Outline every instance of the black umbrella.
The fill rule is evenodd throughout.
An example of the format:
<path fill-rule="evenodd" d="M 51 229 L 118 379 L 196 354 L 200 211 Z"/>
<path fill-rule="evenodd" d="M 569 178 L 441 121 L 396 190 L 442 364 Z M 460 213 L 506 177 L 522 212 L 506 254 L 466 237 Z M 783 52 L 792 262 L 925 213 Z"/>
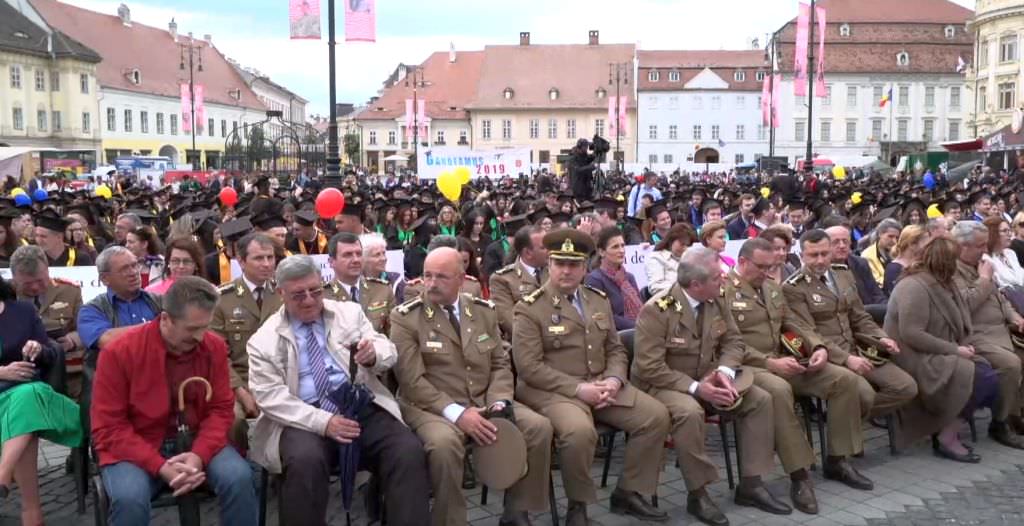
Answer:
<path fill-rule="evenodd" d="M 357 344 L 352 344 L 349 348 L 350 355 L 349 368 L 349 381 L 345 382 L 336 390 L 329 394 L 329 399 L 338 409 L 338 414 L 344 417 L 361 423 L 365 410 L 371 406 L 375 396 L 370 389 L 361 383 L 356 383 L 358 367 L 354 357 L 357 352 Z M 346 512 L 346 518 L 350 523 L 349 513 L 351 506 L 356 474 L 359 466 L 360 456 L 360 439 L 356 438 L 350 444 L 339 444 L 339 481 L 341 486 L 343 505 Z"/>
<path fill-rule="evenodd" d="M 185 400 L 184 396 L 187 385 L 192 382 L 201 382 L 205 388 L 205 401 L 209 402 L 212 396 L 212 385 L 204 378 L 196 376 L 185 379 L 178 387 L 177 425 L 177 433 L 175 439 L 175 453 L 179 454 L 190 451 L 194 437 L 187 423 Z M 195 494 L 191 492 L 177 498 L 180 519 L 182 524 L 199 526 L 200 522 L 199 500 Z"/>

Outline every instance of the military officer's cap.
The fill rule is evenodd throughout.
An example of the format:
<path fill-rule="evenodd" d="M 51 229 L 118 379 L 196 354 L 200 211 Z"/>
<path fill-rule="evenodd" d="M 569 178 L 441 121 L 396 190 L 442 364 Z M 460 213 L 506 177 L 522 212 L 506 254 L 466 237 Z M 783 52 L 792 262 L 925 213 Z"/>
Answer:
<path fill-rule="evenodd" d="M 525 475 L 527 464 L 526 451 L 526 444 L 521 432 L 514 423 L 505 418 L 494 417 L 489 420 L 497 429 L 497 440 L 490 445 L 482 446 L 476 446 L 473 454 L 478 478 L 489 488 L 500 490 L 510 488 Z"/>
<path fill-rule="evenodd" d="M 594 250 L 594 242 L 590 236 L 576 229 L 561 229 L 550 232 L 543 237 L 543 245 L 548 249 L 550 258 L 558 260 L 585 261 Z"/>

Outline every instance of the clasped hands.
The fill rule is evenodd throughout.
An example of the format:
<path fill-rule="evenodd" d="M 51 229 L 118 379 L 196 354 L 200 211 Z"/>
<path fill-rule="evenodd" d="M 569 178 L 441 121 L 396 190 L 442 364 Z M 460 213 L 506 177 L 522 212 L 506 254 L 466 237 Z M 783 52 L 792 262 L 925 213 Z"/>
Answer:
<path fill-rule="evenodd" d="M 706 375 L 698 384 L 695 394 L 698 398 L 707 402 L 715 407 L 728 407 L 734 404 L 740 395 L 733 385 L 733 380 L 723 372 L 718 370 L 714 370 Z"/>
<path fill-rule="evenodd" d="M 177 497 L 193 491 L 205 482 L 206 475 L 202 468 L 203 464 L 199 456 L 191 452 L 185 452 L 167 459 L 158 472 L 161 477 L 173 491 L 173 496 Z"/>
<path fill-rule="evenodd" d="M 596 409 L 602 409 L 610 406 L 616 402 L 615 397 L 622 388 L 622 382 L 617 378 L 610 377 L 600 380 L 578 384 L 576 391 L 576 397 L 588 405 Z"/>

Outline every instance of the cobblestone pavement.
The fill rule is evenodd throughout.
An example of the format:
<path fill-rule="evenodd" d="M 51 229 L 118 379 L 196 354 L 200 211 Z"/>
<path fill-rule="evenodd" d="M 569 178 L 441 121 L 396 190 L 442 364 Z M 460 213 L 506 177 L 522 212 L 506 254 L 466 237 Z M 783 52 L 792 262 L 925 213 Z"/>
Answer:
<path fill-rule="evenodd" d="M 883 430 L 867 429 L 867 452 L 863 458 L 854 459 L 854 464 L 875 482 L 875 491 L 858 491 L 821 478 L 820 471 L 812 474 L 821 511 L 817 517 L 796 512 L 788 516 L 776 516 L 733 504 L 725 479 L 721 442 L 714 427 L 709 426 L 708 449 L 722 468 L 722 480 L 711 486 L 711 494 L 735 526 L 752 525 L 868 526 L 999 525 L 1024 526 L 1024 452 L 1003 447 L 984 436 L 988 421 L 980 418 L 977 425 L 980 435 L 976 450 L 984 460 L 975 466 L 934 458 L 928 444 L 922 443 L 894 457 L 889 454 L 887 436 Z M 84 526 L 93 524 L 91 493 L 86 516 L 75 515 L 75 489 L 71 477 L 64 475 L 63 463 L 68 450 L 52 446 L 43 447 L 40 454 L 41 483 L 47 524 L 51 526 Z M 669 451 L 659 486 L 659 506 L 672 516 L 671 524 L 698 524 L 685 513 L 685 488 L 678 469 L 674 467 L 675 454 Z M 599 490 L 599 504 L 590 507 L 590 515 L 597 525 L 612 526 L 642 524 L 634 519 L 611 514 L 608 509 L 608 500 L 621 467 L 623 449 L 620 438 L 617 442 L 607 488 Z M 480 488 L 466 492 L 471 525 L 496 525 L 501 511 L 501 494 L 490 493 L 487 505 L 480 505 Z M 0 507 L 0 526 L 16 525 L 18 495 L 16 491 Z M 779 468 L 767 481 L 770 490 L 788 503 L 788 481 Z M 170 526 L 177 524 L 176 510 L 164 509 L 155 511 L 153 525 Z M 209 500 L 204 503 L 203 522 L 208 525 L 217 524 L 216 501 Z M 556 471 L 555 483 L 560 515 L 564 520 L 566 503 L 560 477 Z M 347 523 L 338 498 L 329 522 L 333 526 Z M 365 525 L 359 494 L 352 516 L 352 525 Z M 278 526 L 275 499 L 270 499 L 268 524 Z M 551 525 L 550 516 L 546 513 L 535 515 L 535 525 Z M 591 472 L 597 482 L 600 478 L 602 460 L 597 459 Z"/>

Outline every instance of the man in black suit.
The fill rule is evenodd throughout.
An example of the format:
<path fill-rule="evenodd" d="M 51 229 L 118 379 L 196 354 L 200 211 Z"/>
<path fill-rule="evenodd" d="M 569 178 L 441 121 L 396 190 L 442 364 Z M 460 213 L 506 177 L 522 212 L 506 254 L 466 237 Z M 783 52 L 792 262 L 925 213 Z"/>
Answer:
<path fill-rule="evenodd" d="M 832 262 L 846 265 L 854 276 L 860 298 L 866 311 L 870 314 L 876 323 L 880 324 L 884 322 L 888 300 L 884 293 L 874 279 L 867 261 L 863 258 L 851 253 L 851 238 L 850 231 L 847 227 L 839 225 L 825 229 L 831 239 L 832 251 Z"/>

